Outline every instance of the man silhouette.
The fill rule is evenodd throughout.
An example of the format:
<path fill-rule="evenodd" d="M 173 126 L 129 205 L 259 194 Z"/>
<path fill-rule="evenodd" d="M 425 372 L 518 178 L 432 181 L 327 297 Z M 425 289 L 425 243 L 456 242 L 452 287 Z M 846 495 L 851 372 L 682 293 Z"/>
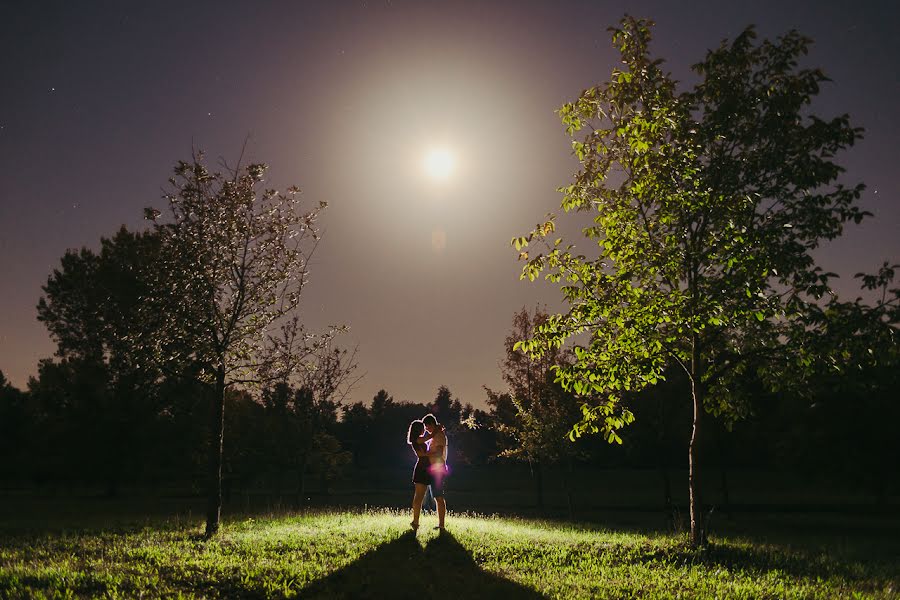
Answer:
<path fill-rule="evenodd" d="M 448 471 L 447 465 L 448 443 L 444 429 L 432 414 L 428 414 L 422 420 L 427 433 L 426 438 L 428 445 L 428 450 L 427 454 L 431 462 L 430 469 L 433 477 L 432 492 L 436 503 L 439 522 L 438 529 L 445 530 L 446 503 L 444 493 L 444 487 Z"/>

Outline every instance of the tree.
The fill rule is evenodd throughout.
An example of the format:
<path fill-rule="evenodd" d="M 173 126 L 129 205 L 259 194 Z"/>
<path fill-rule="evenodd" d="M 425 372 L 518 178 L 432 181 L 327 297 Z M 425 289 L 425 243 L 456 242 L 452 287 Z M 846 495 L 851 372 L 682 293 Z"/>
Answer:
<path fill-rule="evenodd" d="M 435 399 L 431 406 L 431 411 L 441 423 L 448 427 L 456 427 L 459 423 L 462 412 L 462 406 L 460 401 L 452 397 L 452 392 L 447 386 L 441 385 L 438 389 Z"/>
<path fill-rule="evenodd" d="M 152 294 L 153 271 L 161 256 L 161 238 L 154 232 L 134 233 L 122 227 L 112 238 L 101 238 L 99 253 L 83 247 L 80 251 L 67 251 L 61 260 L 60 268 L 55 269 L 43 287 L 44 294 L 37 303 L 38 319 L 44 323 L 57 345 L 57 356 L 102 361 L 110 366 L 114 375 L 123 377 L 137 371 L 145 371 L 154 365 L 139 354 L 140 345 L 134 344 L 136 321 L 147 324 L 145 299 Z"/>
<path fill-rule="evenodd" d="M 331 347 L 331 342 L 323 344 L 305 363 L 308 367 L 295 379 L 298 385 L 291 408 L 291 423 L 297 436 L 299 462 L 297 466 L 298 478 L 298 505 L 303 502 L 307 472 L 311 467 L 319 472 L 323 490 L 327 491 L 330 484 L 353 459 L 352 453 L 345 450 L 336 436 L 337 416 L 341 403 L 358 379 L 353 376 L 357 367 L 356 352 Z"/>
<path fill-rule="evenodd" d="M 534 475 L 538 510 L 543 512 L 543 469 L 563 461 L 571 468 L 571 462 L 579 451 L 567 438 L 572 422 L 578 419 L 578 410 L 572 399 L 553 379 L 551 368 L 565 361 L 565 356 L 554 347 L 536 357 L 523 352 L 516 347 L 518 341 L 532 337 L 536 329 L 548 319 L 548 313 L 538 308 L 532 314 L 524 307 L 513 316 L 513 328 L 505 341 L 506 356 L 501 364 L 502 376 L 508 387 L 508 393 L 497 393 L 486 387 L 493 425 L 505 441 L 505 445 L 498 455 L 526 461 L 531 465 Z M 566 476 L 565 481 L 570 513 L 574 518 L 574 507 L 569 480 Z"/>
<path fill-rule="evenodd" d="M 370 410 L 373 418 L 377 419 L 383 416 L 385 412 L 391 409 L 394 405 L 394 400 L 392 396 L 391 397 L 385 389 L 380 389 L 373 398 Z"/>
<path fill-rule="evenodd" d="M 274 466 L 279 489 L 285 472 L 293 473 L 296 481 L 296 506 L 305 504 L 307 476 L 312 472 L 318 472 L 326 482 L 334 479 L 352 458 L 352 454 L 344 450 L 334 434 L 337 424 L 337 412 L 339 405 L 326 390 L 317 389 L 307 386 L 295 387 L 285 382 L 279 382 L 262 390 L 263 410 L 261 421 L 264 427 L 265 437 L 258 451 L 264 456 L 266 464 Z"/>
<path fill-rule="evenodd" d="M 373 422 L 367 408 L 363 402 L 359 401 L 343 407 L 341 423 L 341 438 L 344 445 L 348 447 L 353 456 L 353 464 L 357 467 L 368 466 L 372 448 L 370 441 L 372 436 Z"/>
<path fill-rule="evenodd" d="M 0 370 L 0 456 L 4 457 L 0 470 L 6 480 L 13 480 L 22 477 L 22 465 L 29 458 L 26 447 L 30 437 L 32 421 L 28 413 L 28 394 L 14 387 Z"/>
<path fill-rule="evenodd" d="M 689 452 L 691 543 L 698 546 L 703 540 L 700 488 L 699 444 L 704 411 L 734 420 L 747 411 L 729 384 L 748 359 L 780 353 L 786 326 L 827 291 L 829 274 L 816 267 L 811 253 L 822 241 L 838 236 L 847 220 L 859 222 L 866 214 L 854 205 L 864 186 L 846 187 L 836 181 L 843 170 L 831 159 L 862 135 L 845 114 L 827 121 L 810 114 L 809 105 L 826 78 L 819 69 L 798 69 L 798 58 L 807 52 L 810 41 L 793 30 L 773 42 L 756 43 L 752 26 L 710 52 L 693 69 L 700 81 L 684 92 L 649 51 L 652 22 L 627 17 L 610 32 L 623 62 L 607 82 L 589 88 L 559 111 L 581 166 L 572 184 L 561 188 L 563 210 L 593 212 L 593 223 L 582 231 L 594 248 L 590 257 L 553 238 L 554 216 L 513 243 L 525 263 L 522 276 L 533 280 L 546 270 L 546 279 L 558 283 L 570 310 L 550 317 L 533 338 L 518 346 L 538 356 L 575 336 L 574 363 L 557 368 L 558 381 L 584 398 L 583 414 L 573 434 L 600 432 L 610 441 L 621 442 L 617 431 L 634 419 L 622 395 L 658 383 L 671 363 L 680 367 L 689 379 L 693 418 Z M 529 255 L 526 245 L 542 242 L 541 252 Z"/>
<path fill-rule="evenodd" d="M 208 469 L 209 482 L 206 533 L 210 537 L 218 531 L 222 504 L 222 456 L 226 389 L 282 379 L 317 367 L 307 361 L 329 343 L 341 328 L 333 327 L 319 336 L 306 332 L 297 315 L 301 294 L 308 280 L 309 263 L 319 239 L 316 221 L 326 205 L 323 201 L 310 210 L 302 210 L 297 186 L 282 193 L 264 186 L 265 164 L 225 166 L 226 173 L 212 171 L 205 166 L 202 154 L 196 154 L 190 162 L 178 161 L 166 196 L 171 218 L 162 222 L 159 210 L 147 209 L 144 214 L 154 221 L 154 232 L 162 239 L 163 256 L 148 307 L 167 318 L 163 327 L 153 327 L 141 343 L 150 347 L 160 362 L 191 362 L 198 365 L 198 378 L 209 387 L 211 400 L 211 438 Z"/>
<path fill-rule="evenodd" d="M 152 273 L 160 256 L 160 237 L 152 232 L 134 233 L 122 227 L 113 237 L 102 238 L 98 253 L 86 248 L 76 251 L 67 251 L 43 287 L 44 294 L 37 303 L 38 319 L 44 323 L 57 345 L 56 355 L 61 360 L 51 377 L 52 365 L 42 364 L 39 389 L 71 397 L 67 405 L 68 417 L 81 423 L 80 451 L 94 450 L 80 462 L 85 471 L 103 472 L 109 494 L 115 494 L 120 479 L 135 472 L 142 462 L 140 455 L 155 418 L 161 409 L 160 398 L 153 392 L 161 374 L 140 346 L 132 343 L 147 322 L 143 300 L 151 291 Z"/>

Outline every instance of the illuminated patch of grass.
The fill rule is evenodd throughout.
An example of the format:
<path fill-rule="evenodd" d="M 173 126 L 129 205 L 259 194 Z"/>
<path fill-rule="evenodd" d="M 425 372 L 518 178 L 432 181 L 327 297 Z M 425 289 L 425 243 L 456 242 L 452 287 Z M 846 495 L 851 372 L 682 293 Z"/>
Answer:
<path fill-rule="evenodd" d="M 424 527 L 416 537 L 408 532 L 408 514 L 389 511 L 313 512 L 258 517 L 226 522 L 219 537 L 208 542 L 199 535 L 203 523 L 161 520 L 148 525 L 52 533 L 16 532 L 0 536 L 0 597 L 103 597 L 112 598 L 155 597 L 210 598 L 356 597 L 519 598 L 633 598 L 703 597 L 756 598 L 897 597 L 897 556 L 852 556 L 826 550 L 801 550 L 744 539 L 717 539 L 706 550 L 692 551 L 681 536 L 624 532 L 508 518 L 453 515 L 446 536 Z"/>

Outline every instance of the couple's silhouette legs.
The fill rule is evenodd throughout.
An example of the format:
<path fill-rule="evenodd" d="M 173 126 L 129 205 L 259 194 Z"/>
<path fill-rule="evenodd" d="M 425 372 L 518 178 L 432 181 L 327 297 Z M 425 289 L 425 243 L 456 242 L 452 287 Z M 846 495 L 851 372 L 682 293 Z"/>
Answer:
<path fill-rule="evenodd" d="M 413 517 L 410 525 L 413 530 L 417 530 L 419 525 L 419 519 L 424 499 L 428 486 L 426 484 L 414 483 L 415 487 L 412 507 Z"/>
<path fill-rule="evenodd" d="M 446 504 L 444 496 L 435 497 L 435 503 L 436 503 L 439 522 L 438 528 L 443 530 L 445 525 L 446 509 Z"/>
<path fill-rule="evenodd" d="M 416 483 L 412 507 L 413 516 L 410 525 L 412 529 L 417 530 L 419 525 L 419 519 L 421 512 L 423 503 L 428 487 L 426 484 Z M 445 525 L 446 511 L 446 502 L 443 496 L 438 496 L 434 498 L 437 509 L 439 523 L 438 528 L 443 530 Z"/>

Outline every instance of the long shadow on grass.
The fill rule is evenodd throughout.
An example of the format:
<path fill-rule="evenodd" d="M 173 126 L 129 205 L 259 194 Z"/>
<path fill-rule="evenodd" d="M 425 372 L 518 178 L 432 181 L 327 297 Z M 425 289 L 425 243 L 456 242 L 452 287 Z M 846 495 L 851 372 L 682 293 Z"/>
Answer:
<path fill-rule="evenodd" d="M 445 531 L 427 543 L 424 550 L 413 532 L 409 532 L 392 541 L 380 546 L 346 567 L 312 583 L 301 591 L 301 598 L 426 598 L 451 599 L 510 598 L 539 599 L 545 597 L 534 590 L 480 569 L 471 555 L 450 533 Z"/>

